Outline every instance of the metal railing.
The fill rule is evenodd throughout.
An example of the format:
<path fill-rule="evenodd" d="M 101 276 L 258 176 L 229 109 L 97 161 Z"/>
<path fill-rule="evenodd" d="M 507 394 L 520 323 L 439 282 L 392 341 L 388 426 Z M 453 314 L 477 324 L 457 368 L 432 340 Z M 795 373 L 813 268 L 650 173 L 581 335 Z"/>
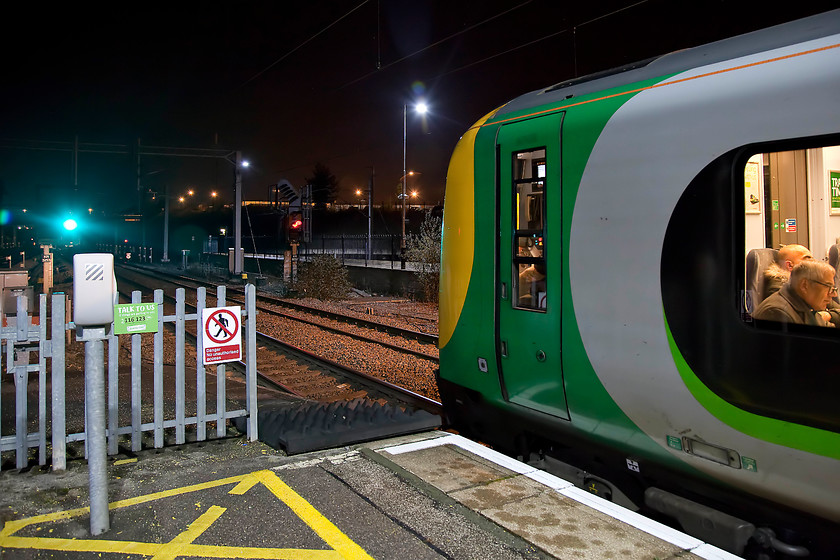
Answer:
<path fill-rule="evenodd" d="M 203 364 L 201 313 L 208 303 L 205 288 L 198 288 L 196 295 L 196 313 L 186 313 L 184 288 L 176 291 L 176 311 L 174 315 L 163 315 L 163 290 L 154 290 L 154 302 L 158 304 L 158 330 L 153 336 L 153 356 L 152 373 L 153 395 L 152 418 L 143 419 L 141 356 L 144 338 L 141 334 L 115 335 L 111 324 L 107 338 L 107 450 L 110 455 L 118 453 L 119 436 L 130 436 L 132 452 L 142 449 L 142 432 L 153 432 L 155 448 L 164 447 L 164 429 L 174 429 L 175 445 L 186 443 L 186 426 L 195 426 L 195 439 L 202 442 L 208 438 L 207 425 L 215 422 L 217 438 L 226 435 L 227 420 L 247 416 L 247 436 L 252 442 L 257 439 L 255 287 L 249 283 L 246 287 L 246 306 L 241 312 L 246 365 L 245 408 L 227 411 L 226 365 L 215 365 L 216 383 L 215 412 L 207 413 L 206 368 Z M 15 388 L 14 433 L 4 434 L 0 423 L 0 454 L 14 450 L 16 469 L 27 467 L 31 448 L 38 448 L 38 465 L 47 463 L 47 435 L 51 437 L 51 458 L 53 471 L 66 469 L 66 443 L 86 440 L 86 431 L 67 434 L 66 357 L 66 334 L 75 329 L 75 324 L 66 321 L 66 295 L 58 293 L 52 296 L 49 310 L 46 294 L 39 296 L 39 312 L 36 321 L 28 312 L 27 296 L 17 296 L 17 316 L 10 316 L 0 331 L 2 350 L 6 355 L 4 375 L 0 375 L 0 383 L 7 383 L 12 376 Z M 120 336 L 130 337 L 130 423 L 120 426 L 119 358 Z M 194 416 L 186 416 L 186 326 L 194 321 L 197 335 L 195 364 L 189 366 L 195 372 L 196 412 Z M 167 394 L 164 388 L 163 346 L 165 330 L 173 328 L 175 339 L 175 394 Z M 37 416 L 29 411 L 30 375 L 37 372 Z M 218 286 L 214 307 L 225 307 L 226 287 Z M 50 377 L 50 422 L 47 417 L 47 358 L 51 358 Z M 141 303 L 141 292 L 132 292 L 132 303 Z M 38 353 L 37 363 L 29 363 L 32 352 Z M 165 419 L 165 411 L 173 412 Z"/>

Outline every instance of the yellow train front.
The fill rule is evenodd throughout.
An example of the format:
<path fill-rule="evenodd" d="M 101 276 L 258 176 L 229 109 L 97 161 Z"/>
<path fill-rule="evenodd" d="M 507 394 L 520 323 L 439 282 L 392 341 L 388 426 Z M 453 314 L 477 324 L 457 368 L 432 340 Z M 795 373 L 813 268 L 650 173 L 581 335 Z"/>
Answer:
<path fill-rule="evenodd" d="M 440 295 L 440 390 L 451 424 L 467 434 L 572 479 L 580 485 L 633 508 L 658 511 L 676 519 L 690 532 L 736 554 L 754 555 L 772 548 L 779 557 L 840 558 L 836 535 L 840 507 L 840 324 L 763 321 L 752 317 L 765 295 L 762 276 L 784 246 L 805 246 L 816 262 L 838 254 L 840 235 L 840 10 L 685 51 L 588 79 L 574 80 L 521 96 L 483 118 L 464 134 L 453 155 L 447 179 Z M 814 276 L 802 285 L 823 295 L 837 302 L 836 287 Z"/>

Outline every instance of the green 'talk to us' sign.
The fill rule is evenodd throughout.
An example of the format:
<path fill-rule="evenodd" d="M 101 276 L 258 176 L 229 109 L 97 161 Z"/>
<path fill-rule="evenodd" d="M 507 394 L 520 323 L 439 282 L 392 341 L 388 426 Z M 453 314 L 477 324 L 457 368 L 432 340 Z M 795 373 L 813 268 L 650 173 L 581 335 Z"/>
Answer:
<path fill-rule="evenodd" d="M 136 334 L 157 332 L 158 328 L 158 303 L 141 303 L 139 304 L 124 304 L 116 305 L 114 309 L 114 331 L 116 335 L 125 334 Z"/>
<path fill-rule="evenodd" d="M 831 209 L 840 209 L 840 172 L 836 171 L 830 171 L 829 174 L 830 181 Z"/>

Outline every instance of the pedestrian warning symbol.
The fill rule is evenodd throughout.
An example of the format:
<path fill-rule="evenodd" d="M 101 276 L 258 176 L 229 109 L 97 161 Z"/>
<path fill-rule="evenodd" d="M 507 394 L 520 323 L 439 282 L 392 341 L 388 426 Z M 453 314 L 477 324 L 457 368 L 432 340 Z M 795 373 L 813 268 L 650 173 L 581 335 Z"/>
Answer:
<path fill-rule="evenodd" d="M 240 306 L 231 306 L 233 307 L 207 308 L 202 311 L 203 339 L 203 364 L 208 365 L 240 360 L 241 352 Z"/>
<path fill-rule="evenodd" d="M 113 516 L 129 516 L 129 510 L 139 507 L 154 514 L 158 510 L 178 513 L 167 524 L 173 526 L 169 539 L 151 539 L 141 529 L 137 535 L 114 533 L 113 540 L 106 538 L 80 538 L 76 535 L 65 535 L 64 521 L 89 515 L 88 507 L 38 515 L 29 518 L 7 521 L 0 531 L 0 551 L 21 550 L 62 552 L 95 553 L 112 558 L 147 558 L 173 560 L 177 558 L 258 559 L 373 560 L 369 554 L 270 470 L 263 470 L 139 496 L 109 503 L 109 510 Z M 222 535 L 228 535 L 229 531 L 215 531 L 220 526 L 241 525 L 253 503 L 246 495 L 262 491 L 266 490 L 284 506 L 274 510 L 279 517 L 287 508 L 319 538 L 321 545 L 296 547 L 294 542 L 285 542 L 283 530 L 258 546 L 247 546 L 240 542 L 226 542 Z M 173 499 L 181 503 L 186 495 L 194 496 L 195 508 L 172 507 Z"/>

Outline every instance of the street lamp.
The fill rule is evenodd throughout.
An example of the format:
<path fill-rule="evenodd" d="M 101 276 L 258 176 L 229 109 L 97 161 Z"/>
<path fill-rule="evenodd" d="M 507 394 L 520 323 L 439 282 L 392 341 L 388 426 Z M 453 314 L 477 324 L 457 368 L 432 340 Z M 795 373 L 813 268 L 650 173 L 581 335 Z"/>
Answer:
<path fill-rule="evenodd" d="M 401 252 L 401 268 L 405 268 L 406 232 L 405 233 L 406 210 L 405 204 L 406 192 L 406 177 L 409 173 L 407 171 L 406 155 L 407 135 L 407 105 L 404 104 L 404 111 L 403 162 L 402 193 L 402 217 Z M 418 102 L 414 108 L 416 113 L 423 115 L 428 111 L 428 106 L 423 102 Z"/>

